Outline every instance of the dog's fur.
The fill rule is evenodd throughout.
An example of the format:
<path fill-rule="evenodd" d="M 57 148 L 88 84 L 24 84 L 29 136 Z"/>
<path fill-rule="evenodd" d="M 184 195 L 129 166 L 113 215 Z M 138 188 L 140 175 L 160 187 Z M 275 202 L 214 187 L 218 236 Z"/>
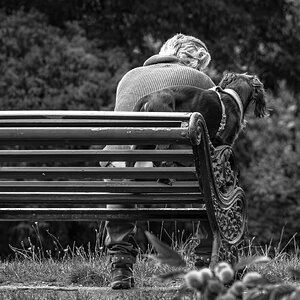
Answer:
<path fill-rule="evenodd" d="M 227 117 L 226 125 L 223 131 L 217 135 L 218 128 L 219 128 L 222 116 L 222 109 L 218 94 L 214 91 L 210 90 L 206 90 L 190 86 L 173 86 L 175 87 L 166 88 L 152 93 L 140 99 L 135 106 L 134 111 L 159 112 L 200 112 L 203 116 L 206 122 L 210 138 L 214 146 L 223 144 L 232 145 L 236 139 L 243 126 L 244 122 L 240 122 L 241 118 L 241 114 L 238 106 L 234 99 L 229 95 L 221 92 L 221 98 L 224 104 Z M 222 89 L 229 88 L 235 91 L 239 96 L 243 104 L 243 117 L 251 103 L 255 104 L 254 113 L 257 117 L 264 117 L 266 114 L 266 106 L 264 86 L 259 79 L 255 76 L 244 74 L 229 73 L 224 76 L 219 85 Z"/>

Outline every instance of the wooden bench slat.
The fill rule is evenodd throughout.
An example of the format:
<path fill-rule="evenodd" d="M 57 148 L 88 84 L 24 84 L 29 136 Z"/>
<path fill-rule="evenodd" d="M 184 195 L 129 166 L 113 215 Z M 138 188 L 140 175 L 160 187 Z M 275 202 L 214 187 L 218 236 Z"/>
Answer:
<path fill-rule="evenodd" d="M 35 192 L 102 192 L 125 193 L 186 193 L 195 193 L 199 192 L 199 185 L 198 181 L 176 181 L 170 185 L 158 182 L 148 181 L 112 181 L 108 182 L 100 181 L 0 181 L 0 192 L 29 192 L 27 191 Z"/>
<path fill-rule="evenodd" d="M 111 210 L 104 208 L 32 208 L 6 208 L 4 209 L 0 209 L 0 221 L 25 221 L 23 220 L 32 221 L 53 221 L 57 220 L 64 221 L 88 221 L 111 220 L 179 220 L 177 219 L 186 220 L 192 220 L 207 219 L 206 209 L 197 208 L 159 208 L 121 209 L 113 209 L 113 213 Z"/>
<path fill-rule="evenodd" d="M 157 160 L 178 161 L 193 161 L 193 154 L 191 149 L 181 150 L 113 150 L 115 151 L 95 150 L 86 150 L 0 150 L 0 160 L 1 162 L 40 161 L 44 162 L 51 161 L 90 161 L 140 161 L 153 161 Z"/>
<path fill-rule="evenodd" d="M 108 178 L 113 179 L 160 179 L 164 178 L 189 179 L 196 179 L 196 172 L 194 167 L 158 167 L 154 168 L 150 167 L 143 168 L 135 167 L 122 168 L 78 167 L 0 167 L 0 179 L 14 178 L 15 179 L 35 179 L 44 180 L 54 178 L 83 179 L 104 179 Z"/>
<path fill-rule="evenodd" d="M 191 113 L 174 113 L 176 112 L 169 113 L 157 112 L 153 113 L 143 112 L 129 112 L 95 111 L 55 110 L 56 111 L 48 110 L 34 110 L 22 111 L 15 110 L 11 111 L 0 111 L 0 119 L 33 119 L 37 118 L 56 119 L 62 118 L 67 119 L 97 119 L 120 120 L 160 120 L 176 120 L 187 121 L 190 119 Z"/>
<path fill-rule="evenodd" d="M 0 119 L 0 127 L 52 127 L 54 126 L 71 127 L 126 127 L 181 127 L 182 122 L 174 120 L 137 120 L 116 120 L 112 121 L 107 119 L 70 119 Z"/>
<path fill-rule="evenodd" d="M 51 193 L 35 192 L 37 193 L 29 192 L 2 192 L 0 195 L 0 205 L 1 205 L 38 204 L 47 205 L 51 204 L 55 205 L 62 204 L 117 204 L 119 203 L 124 204 L 128 204 L 128 200 L 129 198 L 131 203 L 140 204 L 171 204 L 175 203 L 188 204 L 196 203 L 200 204 L 203 203 L 203 193 L 193 193 L 171 194 L 147 193 L 135 194 L 99 193 L 95 192 L 87 193 L 74 192 L 62 193 L 55 192 Z"/>
<path fill-rule="evenodd" d="M 72 127 L 68 128 L 64 127 L 25 127 L 14 128 L 6 127 L 5 129 L 3 126 L 0 130 L 0 142 L 7 144 L 31 143 L 38 142 L 39 144 L 60 143 L 72 143 L 76 141 L 87 144 L 99 144 L 103 145 L 110 144 L 149 144 L 149 140 L 153 144 L 168 144 L 176 142 L 176 143 L 189 144 L 188 128 L 147 128 L 147 131 L 145 128 L 125 127 L 116 128 L 110 127 L 88 127 L 84 128 L 80 127 Z"/>

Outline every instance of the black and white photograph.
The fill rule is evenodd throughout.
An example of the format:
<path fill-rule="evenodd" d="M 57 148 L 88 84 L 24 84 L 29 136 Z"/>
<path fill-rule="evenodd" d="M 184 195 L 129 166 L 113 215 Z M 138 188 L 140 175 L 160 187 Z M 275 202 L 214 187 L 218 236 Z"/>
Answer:
<path fill-rule="evenodd" d="M 194 0 L 188 1 L 98 0 L 0 0 L 0 300 L 233 300 L 300 300 L 300 0 Z"/>

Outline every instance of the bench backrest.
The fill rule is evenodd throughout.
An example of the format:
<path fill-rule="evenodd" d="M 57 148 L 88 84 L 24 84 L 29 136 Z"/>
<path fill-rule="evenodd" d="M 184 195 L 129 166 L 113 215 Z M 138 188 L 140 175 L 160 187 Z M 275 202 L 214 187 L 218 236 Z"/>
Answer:
<path fill-rule="evenodd" d="M 138 204 L 159 204 L 203 202 L 203 196 L 200 190 L 194 167 L 154 167 L 106 168 L 98 166 L 100 161 L 192 161 L 193 157 L 189 133 L 190 114 L 177 114 L 171 116 L 167 114 L 113 113 L 108 112 L 28 111 L 24 112 L 1 112 L 0 141 L 1 145 L 0 158 L 1 163 L 0 180 L 0 203 L 5 206 L 17 206 L 25 204 L 30 207 L 20 208 L 7 208 L 1 211 L 0 219 L 10 220 L 23 219 L 40 220 L 87 220 L 103 218 L 134 218 L 141 219 L 185 217 L 189 219 L 199 217 L 199 211 L 186 209 L 180 210 L 158 210 L 152 214 L 148 209 L 137 211 L 123 211 L 110 213 L 101 209 L 97 210 L 94 205 L 99 205 L 134 202 Z M 104 145 L 150 145 L 157 144 L 161 145 L 176 144 L 187 145 L 186 150 L 139 150 L 123 149 L 111 151 L 102 149 Z M 33 208 L 33 205 L 49 205 L 50 209 L 40 208 Z M 172 184 L 164 184 L 162 180 L 175 179 Z M 81 208 L 72 207 L 73 204 L 85 206 Z"/>

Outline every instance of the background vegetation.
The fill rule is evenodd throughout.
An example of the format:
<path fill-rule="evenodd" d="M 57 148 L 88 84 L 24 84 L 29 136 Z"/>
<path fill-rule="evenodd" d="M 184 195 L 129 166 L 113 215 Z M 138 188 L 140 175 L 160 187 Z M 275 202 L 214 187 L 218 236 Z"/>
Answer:
<path fill-rule="evenodd" d="M 164 40 L 179 32 L 199 37 L 205 41 L 212 55 L 212 61 L 208 73 L 217 84 L 224 71 L 247 72 L 258 75 L 268 89 L 268 104 L 270 108 L 270 117 L 263 120 L 256 120 L 249 116 L 248 126 L 236 144 L 235 149 L 241 170 L 241 182 L 249 201 L 249 231 L 261 243 L 280 240 L 287 241 L 299 231 L 300 207 L 299 113 L 300 73 L 300 6 L 298 0 L 235 0 L 230 2 L 223 0 L 162 1 L 114 0 L 78 0 L 74 1 L 46 0 L 2 0 L 0 4 L 0 109 L 61 109 L 112 110 L 117 83 L 128 70 L 139 65 L 158 50 Z M 93 240 L 95 224 L 79 224 L 50 225 L 52 232 L 67 244 L 88 242 L 81 237 Z M 30 225 L 19 224 L 12 226 L 0 224 L 1 243 L 0 252 L 2 256 L 8 255 L 8 249 L 3 247 L 9 243 L 15 245 L 34 231 Z M 49 228 L 49 223 L 41 224 L 41 230 Z"/>

